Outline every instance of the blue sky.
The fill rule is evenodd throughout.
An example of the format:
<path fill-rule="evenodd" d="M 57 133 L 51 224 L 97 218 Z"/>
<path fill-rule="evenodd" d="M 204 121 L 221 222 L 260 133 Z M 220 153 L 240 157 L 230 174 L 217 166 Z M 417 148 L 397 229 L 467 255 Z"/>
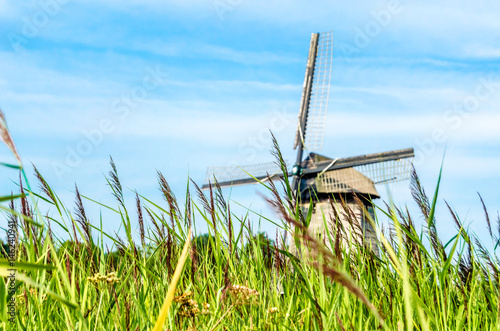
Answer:
<path fill-rule="evenodd" d="M 109 169 L 109 154 L 115 159 L 123 185 L 160 201 L 155 175 L 156 168 L 163 172 L 178 197 L 184 196 L 188 175 L 201 185 L 207 166 L 273 161 L 269 151 L 271 144 L 267 131 L 272 125 L 286 158 L 293 161 L 295 154 L 292 147 L 311 32 L 335 31 L 335 48 L 331 98 L 322 153 L 335 158 L 412 147 L 416 149 L 418 171 L 429 194 L 433 192 L 444 152 L 446 147 L 437 227 L 445 241 L 455 234 L 451 219 L 442 202 L 445 198 L 480 237 L 486 234 L 483 214 L 476 192 L 481 192 L 492 216 L 496 216 L 500 203 L 496 197 L 499 184 L 500 106 L 500 3 L 492 1 L 477 3 L 466 1 L 355 1 L 251 1 L 247 0 L 121 1 L 14 1 L 0 0 L 0 103 L 24 162 L 35 164 L 65 202 L 73 204 L 75 181 L 82 193 L 109 204 L 114 203 L 103 176 Z M 257 185 L 227 190 L 235 201 L 268 215 L 273 215 L 257 193 Z M 407 205 L 415 212 L 406 181 L 389 187 L 396 205 Z M 4 194 L 15 188 L 10 181 L 16 175 L 3 168 L 0 180 Z M 114 232 L 119 221 L 109 215 L 104 228 Z M 13 161 L 6 147 L 0 146 L 0 161 Z M 92 220 L 97 222 L 100 209 L 89 205 Z M 272 225 L 262 224 L 264 230 L 274 233 Z M 386 188 L 381 187 L 380 191 L 387 200 Z M 236 212 L 244 213 L 244 209 L 235 207 Z M 77 149 L 85 151 L 75 157 Z"/>

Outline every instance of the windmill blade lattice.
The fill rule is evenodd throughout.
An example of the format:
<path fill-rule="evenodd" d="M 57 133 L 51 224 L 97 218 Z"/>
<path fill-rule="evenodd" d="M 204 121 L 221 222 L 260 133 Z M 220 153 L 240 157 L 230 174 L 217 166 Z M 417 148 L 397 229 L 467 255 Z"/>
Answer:
<path fill-rule="evenodd" d="M 254 182 L 256 183 L 251 176 L 259 179 L 268 177 L 268 175 L 273 176 L 282 174 L 281 168 L 274 162 L 268 162 L 266 163 L 252 164 L 248 165 L 236 166 L 209 167 L 207 170 L 205 183 L 214 182 L 214 177 L 222 187 L 237 185 L 241 182 L 241 184 L 248 184 Z M 209 185 L 205 184 L 202 188 L 206 188 Z M 288 162 L 287 163 L 287 169 L 289 169 Z"/>
<path fill-rule="evenodd" d="M 409 180 L 411 175 L 413 158 L 407 158 L 405 159 L 393 160 L 384 162 L 368 164 L 355 167 L 355 169 L 371 179 L 375 184 L 393 183 L 402 181 Z"/>
<path fill-rule="evenodd" d="M 316 179 L 316 185 L 319 192 L 344 192 L 348 193 L 352 190 L 357 191 L 369 191 L 371 186 L 375 184 L 393 183 L 408 180 L 411 175 L 413 158 L 402 158 L 404 159 L 393 160 L 368 164 L 359 165 L 352 168 L 345 168 L 326 172 L 318 175 Z"/>
<path fill-rule="evenodd" d="M 314 67 L 314 71 L 309 103 L 307 110 L 305 127 L 302 133 L 304 139 L 305 149 L 312 150 L 322 150 L 326 119 L 329 100 L 331 79 L 333 56 L 333 31 L 319 34 Z M 300 139 L 300 120 L 301 116 L 299 116 L 299 123 L 296 140 L 296 147 L 298 144 L 297 140 Z"/>

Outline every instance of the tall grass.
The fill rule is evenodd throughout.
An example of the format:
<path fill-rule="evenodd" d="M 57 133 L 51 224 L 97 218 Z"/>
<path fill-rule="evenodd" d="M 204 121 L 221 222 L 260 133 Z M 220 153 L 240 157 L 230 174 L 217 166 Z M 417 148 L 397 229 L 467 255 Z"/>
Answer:
<path fill-rule="evenodd" d="M 15 324 L 9 323 L 5 303 L 9 298 L 6 278 L 0 276 L 0 318 L 5 329 L 26 330 L 158 330 L 295 330 L 499 330 L 499 258 L 484 248 L 480 240 L 467 230 L 450 206 L 450 216 L 457 228 L 456 236 L 445 244 L 437 235 L 435 211 L 439 185 L 429 200 L 415 172 L 410 188 L 426 222 L 425 230 L 419 231 L 414 221 L 417 216 L 392 206 L 377 207 L 376 219 L 371 220 L 380 240 L 379 254 L 374 254 L 368 246 L 353 239 L 348 247 L 341 242 L 353 232 L 342 227 L 337 217 L 325 217 L 325 223 L 334 228 L 333 235 L 327 238 L 331 251 L 307 229 L 309 215 L 302 214 L 286 177 L 280 184 L 270 181 L 262 184 L 270 191 L 268 202 L 277 212 L 275 221 L 281 229 L 295 228 L 293 240 L 301 244 L 302 253 L 295 256 L 289 252 L 279 231 L 274 239 L 253 232 L 250 214 L 239 216 L 231 212 L 231 206 L 216 181 L 205 195 L 196 184 L 188 185 L 184 207 L 179 204 L 164 176 L 158 171 L 158 183 L 163 202 L 135 192 L 135 205 L 127 206 L 117 167 L 111 159 L 111 170 L 107 179 L 117 206 L 100 206 L 111 210 L 120 219 L 125 233 L 123 237 L 102 230 L 102 221 L 87 213 L 85 206 L 97 202 L 75 190 L 75 207 L 66 206 L 35 167 L 35 174 L 41 190 L 34 192 L 24 176 L 20 177 L 20 193 L 0 198 L 3 214 L 18 223 L 17 286 L 16 296 L 17 308 Z M 496 250 L 500 234 L 500 218 L 494 225 L 483 203 L 488 230 Z M 191 225 L 207 223 L 208 234 L 190 233 Z M 51 205 L 56 215 L 47 215 L 37 207 L 41 200 Z M 183 273 L 176 269 L 181 256 L 187 257 Z M 280 165 L 284 166 L 277 143 L 274 152 Z M 390 226 L 382 232 L 379 225 L 381 219 L 386 219 Z M 168 288 L 178 276 L 177 292 Z M 7 263 L 4 259 L 1 268 L 4 277 Z M 16 169 L 24 172 L 21 162 Z M 346 207 L 346 217 L 352 217 Z"/>

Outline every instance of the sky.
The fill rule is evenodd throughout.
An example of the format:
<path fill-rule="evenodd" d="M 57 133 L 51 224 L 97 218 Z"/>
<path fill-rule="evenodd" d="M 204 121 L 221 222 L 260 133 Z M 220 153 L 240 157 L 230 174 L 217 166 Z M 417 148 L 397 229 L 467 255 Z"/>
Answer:
<path fill-rule="evenodd" d="M 496 218 L 500 206 L 496 191 L 500 183 L 500 129 L 500 71 L 500 3 L 493 1 L 328 1 L 194 0 L 172 1 L 60 0 L 24 1 L 0 0 L 0 104 L 24 163 L 35 165 L 64 202 L 72 206 L 77 183 L 81 193 L 109 205 L 115 204 L 105 180 L 111 155 L 115 162 L 132 210 L 134 190 L 158 202 L 162 202 L 156 179 L 156 169 L 163 173 L 177 196 L 183 201 L 189 178 L 202 185 L 207 167 L 272 161 L 269 129 L 273 129 L 286 159 L 295 160 L 293 144 L 311 33 L 334 31 L 334 53 L 331 94 L 322 153 L 331 157 L 343 157 L 414 147 L 416 153 L 415 166 L 429 195 L 434 193 L 442 161 L 443 171 L 437 214 L 438 229 L 444 243 L 457 233 L 443 200 L 448 201 L 466 225 L 488 243 L 484 214 L 478 195 L 482 195 L 491 217 Z M 258 193 L 265 191 L 254 185 L 224 190 L 233 201 L 233 212 L 244 214 L 247 207 L 270 217 L 276 217 Z M 406 182 L 378 188 L 383 198 L 418 213 Z M 105 214 L 104 229 L 110 232 L 118 231 L 119 220 L 86 201 L 91 221 L 98 223 L 100 211 Z M 16 172 L 2 167 L 0 181 L 3 195 L 15 190 Z M 13 162 L 13 157 L 5 146 L 0 146 L 0 162 Z M 260 227 L 274 236 L 274 226 L 262 221 Z M 203 222 L 198 223 L 199 232 L 203 232 Z M 252 216 L 258 228 L 259 216 Z"/>

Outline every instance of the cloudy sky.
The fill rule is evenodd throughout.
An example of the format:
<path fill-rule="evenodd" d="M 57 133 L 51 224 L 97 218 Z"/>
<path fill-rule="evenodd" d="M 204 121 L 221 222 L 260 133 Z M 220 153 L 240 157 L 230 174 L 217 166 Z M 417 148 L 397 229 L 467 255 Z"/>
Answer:
<path fill-rule="evenodd" d="M 463 221 L 482 237 L 486 234 L 484 218 L 477 192 L 481 193 L 493 218 L 500 209 L 497 189 L 500 183 L 500 111 L 500 19 L 500 3 L 493 1 L 474 2 L 466 1 L 344 1 L 178 0 L 88 1 L 66 0 L 26 1 L 0 0 L 0 103 L 25 164 L 34 163 L 65 202 L 72 205 L 75 181 L 83 194 L 108 204 L 114 203 L 104 177 L 109 169 L 109 155 L 113 156 L 124 186 L 161 202 L 156 183 L 155 169 L 162 171 L 178 197 L 184 196 L 188 177 L 202 184 L 207 166 L 272 162 L 268 129 L 272 127 L 287 159 L 294 160 L 293 143 L 310 38 L 312 32 L 335 31 L 333 84 L 322 153 L 335 158 L 412 147 L 416 149 L 416 167 L 429 194 L 434 191 L 442 159 L 445 154 L 437 226 L 445 242 L 454 234 L 454 227 L 443 203 L 444 198 L 456 209 Z M 268 215 L 274 215 L 257 194 L 258 186 L 248 186 L 226 191 L 236 202 Z M 390 189 L 396 205 L 406 205 L 415 212 L 407 182 L 378 188 L 386 200 Z M 2 168 L 0 182 L 4 195 L 14 189 L 15 172 Z M 4 146 L 0 146 L 0 162 L 12 162 L 12 157 Z M 117 230 L 119 221 L 110 216 L 105 221 L 105 229 Z M 89 205 L 92 219 L 97 222 L 100 209 Z M 262 229 L 274 233 L 274 228 L 263 221 Z M 244 213 L 244 207 L 234 207 L 235 212 Z"/>

